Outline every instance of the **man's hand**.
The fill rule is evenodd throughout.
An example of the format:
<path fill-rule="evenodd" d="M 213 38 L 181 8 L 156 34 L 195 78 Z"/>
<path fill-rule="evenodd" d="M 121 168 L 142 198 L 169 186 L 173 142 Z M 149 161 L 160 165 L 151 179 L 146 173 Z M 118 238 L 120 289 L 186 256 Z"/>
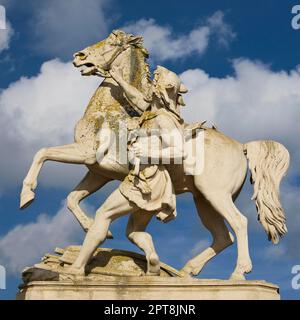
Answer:
<path fill-rule="evenodd" d="M 137 141 L 133 143 L 131 147 L 131 152 L 133 152 L 135 156 L 136 157 L 142 159 L 146 159 L 151 158 L 151 150 L 149 153 L 148 146 L 147 144 L 145 147 L 141 141 Z"/>
<path fill-rule="evenodd" d="M 141 144 L 138 142 L 136 142 L 132 144 L 132 150 L 135 156 L 135 157 L 139 158 L 144 155 L 141 154 L 143 153 Z"/>

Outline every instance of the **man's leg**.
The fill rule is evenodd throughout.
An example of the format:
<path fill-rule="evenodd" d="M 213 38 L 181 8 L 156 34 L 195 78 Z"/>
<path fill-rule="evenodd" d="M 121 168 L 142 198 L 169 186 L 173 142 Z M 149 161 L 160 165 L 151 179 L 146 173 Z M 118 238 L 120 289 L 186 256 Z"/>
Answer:
<path fill-rule="evenodd" d="M 147 275 L 160 275 L 160 265 L 159 258 L 156 252 L 153 242 L 152 237 L 149 233 L 145 232 L 146 228 L 153 216 L 153 213 L 147 212 L 141 210 L 132 214 L 129 219 L 126 232 L 128 239 L 142 250 L 143 250 L 146 256 L 147 262 Z"/>
<path fill-rule="evenodd" d="M 81 249 L 77 258 L 73 265 L 67 270 L 71 273 L 80 274 L 84 274 L 84 270 L 86 265 L 96 249 L 100 245 L 105 241 L 108 230 L 111 222 L 117 218 L 127 214 L 131 212 L 135 212 L 139 209 L 130 203 L 121 193 L 118 188 L 111 194 L 97 212 L 94 222 L 90 228 L 86 236 Z"/>

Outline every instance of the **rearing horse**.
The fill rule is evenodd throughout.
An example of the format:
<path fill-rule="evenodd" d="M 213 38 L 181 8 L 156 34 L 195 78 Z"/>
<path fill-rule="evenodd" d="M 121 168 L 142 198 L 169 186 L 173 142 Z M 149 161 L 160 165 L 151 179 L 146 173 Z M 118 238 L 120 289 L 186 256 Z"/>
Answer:
<path fill-rule="evenodd" d="M 277 142 L 271 141 L 255 141 L 243 144 L 228 137 L 217 130 L 206 128 L 204 132 L 204 168 L 202 174 L 191 176 L 185 176 L 183 166 L 177 165 L 168 167 L 176 193 L 192 192 L 200 218 L 213 237 L 213 244 L 188 262 L 181 271 L 184 275 L 197 275 L 208 261 L 224 249 L 233 243 L 234 238 L 225 224 L 226 219 L 236 236 L 238 252 L 237 264 L 230 278 L 237 279 L 245 279 L 244 274 L 250 272 L 252 267 L 248 246 L 247 219 L 236 207 L 234 203 L 242 188 L 247 174 L 247 158 L 252 175 L 251 180 L 254 185 L 254 194 L 252 198 L 256 203 L 260 221 L 267 233 L 270 240 L 277 243 L 282 235 L 286 234 L 285 215 L 279 200 L 279 185 L 282 178 L 286 173 L 289 165 L 289 154 L 285 147 Z M 63 146 L 41 149 L 35 156 L 30 169 L 24 181 L 21 196 L 21 208 L 28 206 L 34 199 L 34 191 L 37 186 L 37 178 L 44 162 L 48 160 L 86 165 L 89 171 L 82 181 L 70 194 L 67 199 L 68 207 L 86 231 L 89 227 L 91 221 L 82 210 L 79 205 L 80 201 L 99 189 L 112 179 L 122 180 L 128 174 L 128 166 L 120 164 L 116 161 L 109 169 L 96 162 L 95 155 L 98 147 L 97 140 L 97 134 L 103 123 L 116 131 L 120 130 L 118 126 L 120 120 L 126 122 L 134 114 L 118 86 L 112 79 L 106 78 L 98 88 L 91 100 L 83 117 L 77 124 L 75 130 L 75 143 Z M 142 44 L 142 38 L 127 34 L 121 31 L 114 31 L 104 40 L 75 54 L 74 59 L 74 66 L 79 67 L 83 66 L 82 75 L 105 75 L 112 65 L 123 71 L 123 78 L 146 95 L 151 85 L 148 66 L 146 62 L 148 55 Z M 99 113 L 106 113 L 105 119 L 99 117 Z M 144 230 L 149 220 L 143 226 Z"/>

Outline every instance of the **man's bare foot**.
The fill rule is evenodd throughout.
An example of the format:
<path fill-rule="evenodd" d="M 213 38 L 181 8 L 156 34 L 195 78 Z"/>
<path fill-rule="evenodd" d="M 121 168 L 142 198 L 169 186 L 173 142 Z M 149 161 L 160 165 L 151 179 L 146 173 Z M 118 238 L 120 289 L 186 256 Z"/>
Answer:
<path fill-rule="evenodd" d="M 74 275 L 81 276 L 85 276 L 85 268 L 83 267 L 79 268 L 75 267 L 72 265 L 70 267 L 64 268 L 62 272 L 61 273 L 69 274 Z"/>
<path fill-rule="evenodd" d="M 152 252 L 147 258 L 147 271 L 146 275 L 151 276 L 159 276 L 160 274 L 160 263 L 158 255 L 154 252 Z"/>

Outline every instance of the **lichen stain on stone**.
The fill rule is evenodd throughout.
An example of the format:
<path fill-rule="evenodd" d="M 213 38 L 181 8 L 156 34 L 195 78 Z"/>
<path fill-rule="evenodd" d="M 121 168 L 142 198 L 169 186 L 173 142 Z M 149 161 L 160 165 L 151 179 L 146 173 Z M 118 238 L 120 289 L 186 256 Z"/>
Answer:
<path fill-rule="evenodd" d="M 126 127 L 127 119 L 128 119 L 136 115 L 125 98 L 122 91 L 111 78 L 109 78 L 104 80 L 96 90 L 87 107 L 83 117 L 76 126 L 75 131 L 75 141 L 81 143 L 92 145 L 94 149 L 97 148 L 97 135 L 104 122 L 107 122 L 110 129 L 113 130 L 117 138 L 120 128 L 120 123 L 124 123 Z M 141 48 L 135 47 L 137 48 L 131 48 L 130 52 L 126 52 L 127 58 L 122 59 L 124 67 L 123 72 L 124 79 L 130 82 L 135 87 L 140 90 L 145 94 L 147 94 L 151 85 L 149 74 L 149 67 L 146 62 L 145 55 Z M 106 39 L 89 48 L 93 50 L 97 49 L 105 45 Z M 105 120 L 103 117 L 99 117 L 99 113 L 105 113 Z"/>

